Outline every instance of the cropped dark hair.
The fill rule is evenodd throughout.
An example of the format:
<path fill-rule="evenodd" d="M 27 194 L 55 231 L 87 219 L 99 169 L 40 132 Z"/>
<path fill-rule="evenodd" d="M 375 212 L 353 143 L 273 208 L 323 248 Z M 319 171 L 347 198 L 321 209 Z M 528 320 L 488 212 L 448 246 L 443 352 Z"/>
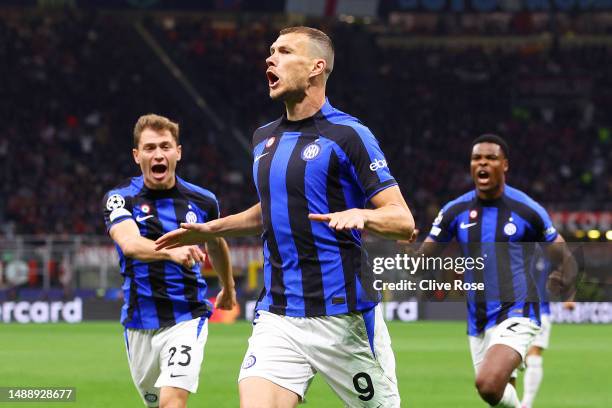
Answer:
<path fill-rule="evenodd" d="M 484 143 L 491 143 L 499 145 L 504 154 L 507 160 L 509 157 L 509 148 L 507 142 L 501 137 L 497 135 L 493 134 L 483 134 L 472 141 L 471 147 L 473 148 L 475 144 Z"/>
<path fill-rule="evenodd" d="M 325 71 L 326 77 L 330 75 L 334 66 L 334 47 L 332 41 L 329 36 L 322 31 L 315 28 L 303 26 L 286 27 L 280 31 L 278 35 L 284 35 L 292 33 L 303 34 L 307 36 L 311 40 L 318 44 L 323 52 L 324 59 L 326 60 L 326 69 Z"/>

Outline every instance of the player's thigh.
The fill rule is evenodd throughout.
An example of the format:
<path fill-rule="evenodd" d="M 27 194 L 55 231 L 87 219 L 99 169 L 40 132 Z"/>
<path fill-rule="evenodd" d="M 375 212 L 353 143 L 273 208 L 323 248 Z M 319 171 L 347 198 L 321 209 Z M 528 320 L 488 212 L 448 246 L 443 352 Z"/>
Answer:
<path fill-rule="evenodd" d="M 400 407 L 400 400 L 395 372 L 395 361 L 391 345 L 391 341 L 379 307 L 367 312 L 336 316 L 329 316 L 314 320 L 312 329 L 313 339 L 308 355 L 309 360 L 338 396 L 350 407 Z"/>
<path fill-rule="evenodd" d="M 479 367 L 477 375 L 477 383 L 481 380 L 492 381 L 497 382 L 500 387 L 508 382 L 512 376 L 514 370 L 518 367 L 521 362 L 521 356 L 515 349 L 503 344 L 493 344 L 487 351 L 484 358 Z"/>
<path fill-rule="evenodd" d="M 159 359 L 158 358 L 160 350 L 153 345 L 154 331 L 150 330 L 126 329 L 124 334 L 129 366 L 133 382 L 146 406 L 157 407 L 159 403 L 159 389 L 155 385 L 160 373 Z"/>
<path fill-rule="evenodd" d="M 241 368 L 238 380 L 241 385 L 239 388 L 241 400 L 256 403 L 268 400 L 275 387 L 266 387 L 260 390 L 251 386 L 242 387 L 242 383 L 248 379 L 253 378 L 263 379 L 293 393 L 296 397 L 303 398 L 315 374 L 312 367 L 306 358 L 300 342 L 311 334 L 303 331 L 303 327 L 294 325 L 295 319 L 260 311 L 254 322 L 253 330 Z M 246 385 L 254 383 L 250 381 Z"/>
<path fill-rule="evenodd" d="M 514 317 L 505 320 L 487 332 L 485 336 L 485 341 L 486 353 L 477 370 L 477 374 L 479 378 L 517 378 L 517 373 L 516 369 L 521 365 L 534 338 L 540 329 L 534 322 L 527 318 Z"/>
<path fill-rule="evenodd" d="M 529 347 L 533 342 L 536 336 L 540 332 L 540 327 L 528 318 L 514 317 L 505 320 L 495 327 L 494 331 L 491 334 L 491 338 L 488 345 L 488 348 L 498 344 L 505 345 L 516 351 L 520 356 L 520 361 L 523 361 L 527 353 Z"/>
<path fill-rule="evenodd" d="M 300 400 L 299 395 L 267 379 L 259 377 L 246 377 L 239 382 L 240 408 L 293 408 L 297 406 Z"/>
<path fill-rule="evenodd" d="M 182 389 L 193 393 L 197 391 L 201 366 L 204 354 L 204 349 L 208 332 L 208 323 L 206 318 L 202 317 L 176 324 L 164 330 L 156 336 L 153 342 L 160 350 L 159 358 L 161 371 L 155 385 L 159 387 L 173 387 Z"/>
<path fill-rule="evenodd" d="M 531 347 L 538 347 L 543 350 L 548 349 L 549 345 L 550 336 L 552 328 L 552 324 L 549 315 L 543 314 L 541 317 L 541 326 L 540 331 L 536 334 L 532 343 L 531 342 Z"/>

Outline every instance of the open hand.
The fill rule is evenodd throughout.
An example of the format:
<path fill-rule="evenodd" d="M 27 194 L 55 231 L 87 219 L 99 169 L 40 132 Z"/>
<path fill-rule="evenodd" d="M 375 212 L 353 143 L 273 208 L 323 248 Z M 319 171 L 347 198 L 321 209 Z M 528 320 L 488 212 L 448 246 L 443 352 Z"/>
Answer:
<path fill-rule="evenodd" d="M 182 223 L 180 228 L 165 234 L 155 241 L 156 246 L 156 250 L 175 248 L 186 245 L 202 245 L 207 241 L 215 237 L 207 223 Z"/>

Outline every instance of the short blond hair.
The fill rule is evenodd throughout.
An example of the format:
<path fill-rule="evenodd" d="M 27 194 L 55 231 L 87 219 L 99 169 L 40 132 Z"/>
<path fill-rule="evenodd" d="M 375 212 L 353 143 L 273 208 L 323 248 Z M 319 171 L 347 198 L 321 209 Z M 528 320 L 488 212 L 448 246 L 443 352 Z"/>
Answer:
<path fill-rule="evenodd" d="M 322 55 L 320 55 L 326 62 L 326 66 L 325 73 L 327 78 L 331 74 L 334 64 L 334 49 L 332 41 L 329 36 L 322 31 L 314 28 L 302 26 L 296 26 L 292 27 L 288 27 L 283 29 L 279 32 L 279 36 L 292 33 L 303 34 L 307 36 L 310 40 L 314 42 L 316 47 L 321 51 Z"/>
<path fill-rule="evenodd" d="M 170 120 L 166 117 L 155 114 L 148 114 L 146 115 L 140 116 L 134 127 L 133 135 L 134 147 L 138 149 L 141 133 L 147 128 L 157 131 L 169 130 L 177 145 L 179 145 L 179 124 Z"/>

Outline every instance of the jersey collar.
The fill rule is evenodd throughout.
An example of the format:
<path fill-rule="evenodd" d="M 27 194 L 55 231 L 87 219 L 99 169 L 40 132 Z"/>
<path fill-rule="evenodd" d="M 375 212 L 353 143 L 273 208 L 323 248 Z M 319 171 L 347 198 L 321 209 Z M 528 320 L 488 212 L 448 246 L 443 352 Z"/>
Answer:
<path fill-rule="evenodd" d="M 282 116 L 282 124 L 286 126 L 293 127 L 298 127 L 313 120 L 325 119 L 325 118 L 334 114 L 336 110 L 330 103 L 328 98 L 326 97 L 323 105 L 320 110 L 313 115 L 309 117 L 296 121 L 292 121 L 288 119 L 285 112 Z"/>

